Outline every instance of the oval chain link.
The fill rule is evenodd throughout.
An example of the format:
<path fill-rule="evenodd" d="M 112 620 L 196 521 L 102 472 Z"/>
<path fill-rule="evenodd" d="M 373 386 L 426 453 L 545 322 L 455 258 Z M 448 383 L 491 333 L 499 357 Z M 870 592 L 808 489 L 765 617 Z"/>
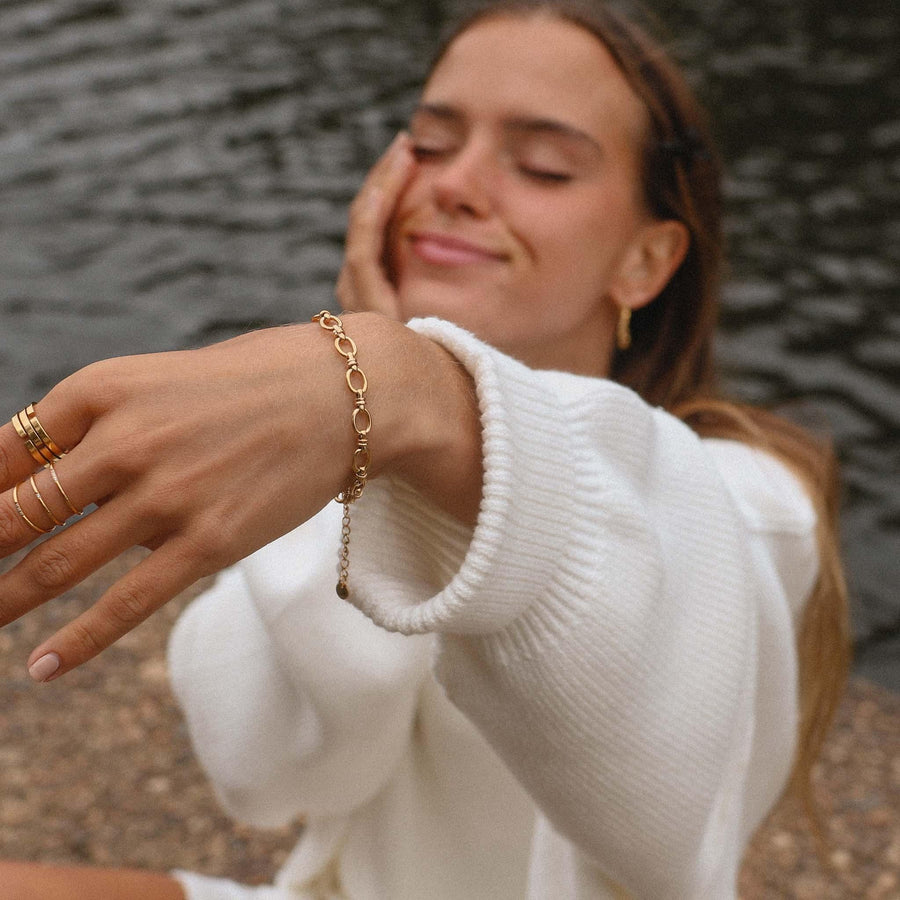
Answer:
<path fill-rule="evenodd" d="M 343 600 L 349 596 L 348 580 L 349 574 L 349 547 L 351 530 L 350 519 L 350 504 L 361 497 L 368 477 L 371 458 L 368 442 L 368 435 L 372 426 L 372 417 L 366 406 L 367 379 L 356 358 L 357 347 L 354 341 L 344 332 L 342 319 L 325 310 L 312 317 L 321 327 L 334 335 L 334 345 L 338 353 L 346 360 L 347 366 L 345 377 L 347 385 L 355 399 L 351 421 L 356 437 L 356 444 L 351 463 L 352 477 L 347 486 L 334 499 L 343 505 L 343 511 L 339 557 L 339 576 L 335 591 Z"/>

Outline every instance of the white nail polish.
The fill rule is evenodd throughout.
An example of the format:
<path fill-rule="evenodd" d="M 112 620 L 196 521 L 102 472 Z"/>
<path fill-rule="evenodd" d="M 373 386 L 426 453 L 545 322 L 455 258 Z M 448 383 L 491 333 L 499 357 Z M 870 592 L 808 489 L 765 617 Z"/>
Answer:
<path fill-rule="evenodd" d="M 38 682 L 44 682 L 58 670 L 61 664 L 60 657 L 55 653 L 47 653 L 39 658 L 29 667 L 28 671 L 31 678 Z"/>

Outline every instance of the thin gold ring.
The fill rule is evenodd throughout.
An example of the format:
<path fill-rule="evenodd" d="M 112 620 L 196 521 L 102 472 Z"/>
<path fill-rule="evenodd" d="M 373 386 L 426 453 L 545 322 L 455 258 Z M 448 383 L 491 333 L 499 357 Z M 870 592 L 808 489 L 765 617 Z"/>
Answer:
<path fill-rule="evenodd" d="M 49 454 L 45 456 L 40 447 L 34 443 L 28 432 L 20 420 L 21 413 L 16 413 L 11 420 L 18 434 L 25 444 L 26 448 L 35 461 L 41 465 L 46 466 L 53 461 Z"/>
<path fill-rule="evenodd" d="M 72 502 L 60 483 L 54 464 L 51 461 L 48 465 L 52 478 L 57 489 L 58 489 L 66 504 L 73 514 L 79 516 L 83 514 L 84 510 L 79 510 Z"/>
<path fill-rule="evenodd" d="M 25 413 L 39 440 L 50 452 L 56 459 L 60 459 L 65 455 L 66 451 L 62 450 L 49 436 L 41 424 L 37 416 L 33 402 L 26 407 Z"/>
<path fill-rule="evenodd" d="M 26 514 L 22 508 L 18 500 L 18 489 L 19 485 L 18 484 L 13 487 L 13 500 L 16 511 L 25 522 L 28 525 L 35 531 L 40 534 L 47 534 L 53 529 L 42 529 L 31 520 Z"/>
<path fill-rule="evenodd" d="M 28 479 L 36 498 L 52 522 L 54 526 L 60 526 L 64 524 L 64 522 L 57 519 L 57 518 L 43 498 L 37 486 L 33 473 Z"/>

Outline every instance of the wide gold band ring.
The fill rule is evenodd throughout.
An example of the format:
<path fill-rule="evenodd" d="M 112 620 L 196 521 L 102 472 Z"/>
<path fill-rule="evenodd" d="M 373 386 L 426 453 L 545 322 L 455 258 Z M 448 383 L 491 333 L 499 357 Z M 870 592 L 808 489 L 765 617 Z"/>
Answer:
<path fill-rule="evenodd" d="M 22 422 L 27 422 L 23 412 L 14 414 L 11 420 L 19 436 L 22 438 L 29 453 L 40 465 L 45 466 L 52 462 L 53 458 L 49 451 L 42 451 L 40 443 L 36 444 L 30 433 Z"/>
<path fill-rule="evenodd" d="M 60 448 L 49 436 L 42 426 L 39 420 L 35 410 L 34 404 L 29 404 L 26 408 L 25 413 L 29 421 L 42 444 L 47 448 L 56 459 L 60 459 L 65 455 L 66 451 Z"/>
<path fill-rule="evenodd" d="M 40 423 L 33 404 L 29 404 L 25 409 L 16 413 L 11 420 L 18 434 L 22 438 L 29 453 L 36 462 L 43 466 L 47 467 L 55 460 L 61 459 L 67 453 L 55 443 Z"/>

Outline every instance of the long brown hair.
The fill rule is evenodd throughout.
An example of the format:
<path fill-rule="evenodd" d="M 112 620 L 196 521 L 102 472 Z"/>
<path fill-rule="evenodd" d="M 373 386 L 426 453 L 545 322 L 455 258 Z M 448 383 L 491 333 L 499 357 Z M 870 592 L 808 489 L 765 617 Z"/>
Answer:
<path fill-rule="evenodd" d="M 798 634 L 800 722 L 798 747 L 789 788 L 803 800 L 815 826 L 811 772 L 843 691 L 851 657 L 846 592 L 837 540 L 838 485 L 836 464 L 831 448 L 799 427 L 767 411 L 729 401 L 720 395 L 714 379 L 713 338 L 719 305 L 723 262 L 721 167 L 705 113 L 675 62 L 645 30 L 601 2 L 570 0 L 509 0 L 483 6 L 458 25 L 443 47 L 478 22 L 503 15 L 520 16 L 544 15 L 568 21 L 591 33 L 605 46 L 648 112 L 648 126 L 643 149 L 643 181 L 647 208 L 660 219 L 678 219 L 690 229 L 691 243 L 685 259 L 665 288 L 652 302 L 632 313 L 631 346 L 615 353 L 610 377 L 636 391 L 649 403 L 669 410 L 702 436 L 726 437 L 764 448 L 784 461 L 804 483 L 818 513 L 819 576 L 806 605 Z"/>

